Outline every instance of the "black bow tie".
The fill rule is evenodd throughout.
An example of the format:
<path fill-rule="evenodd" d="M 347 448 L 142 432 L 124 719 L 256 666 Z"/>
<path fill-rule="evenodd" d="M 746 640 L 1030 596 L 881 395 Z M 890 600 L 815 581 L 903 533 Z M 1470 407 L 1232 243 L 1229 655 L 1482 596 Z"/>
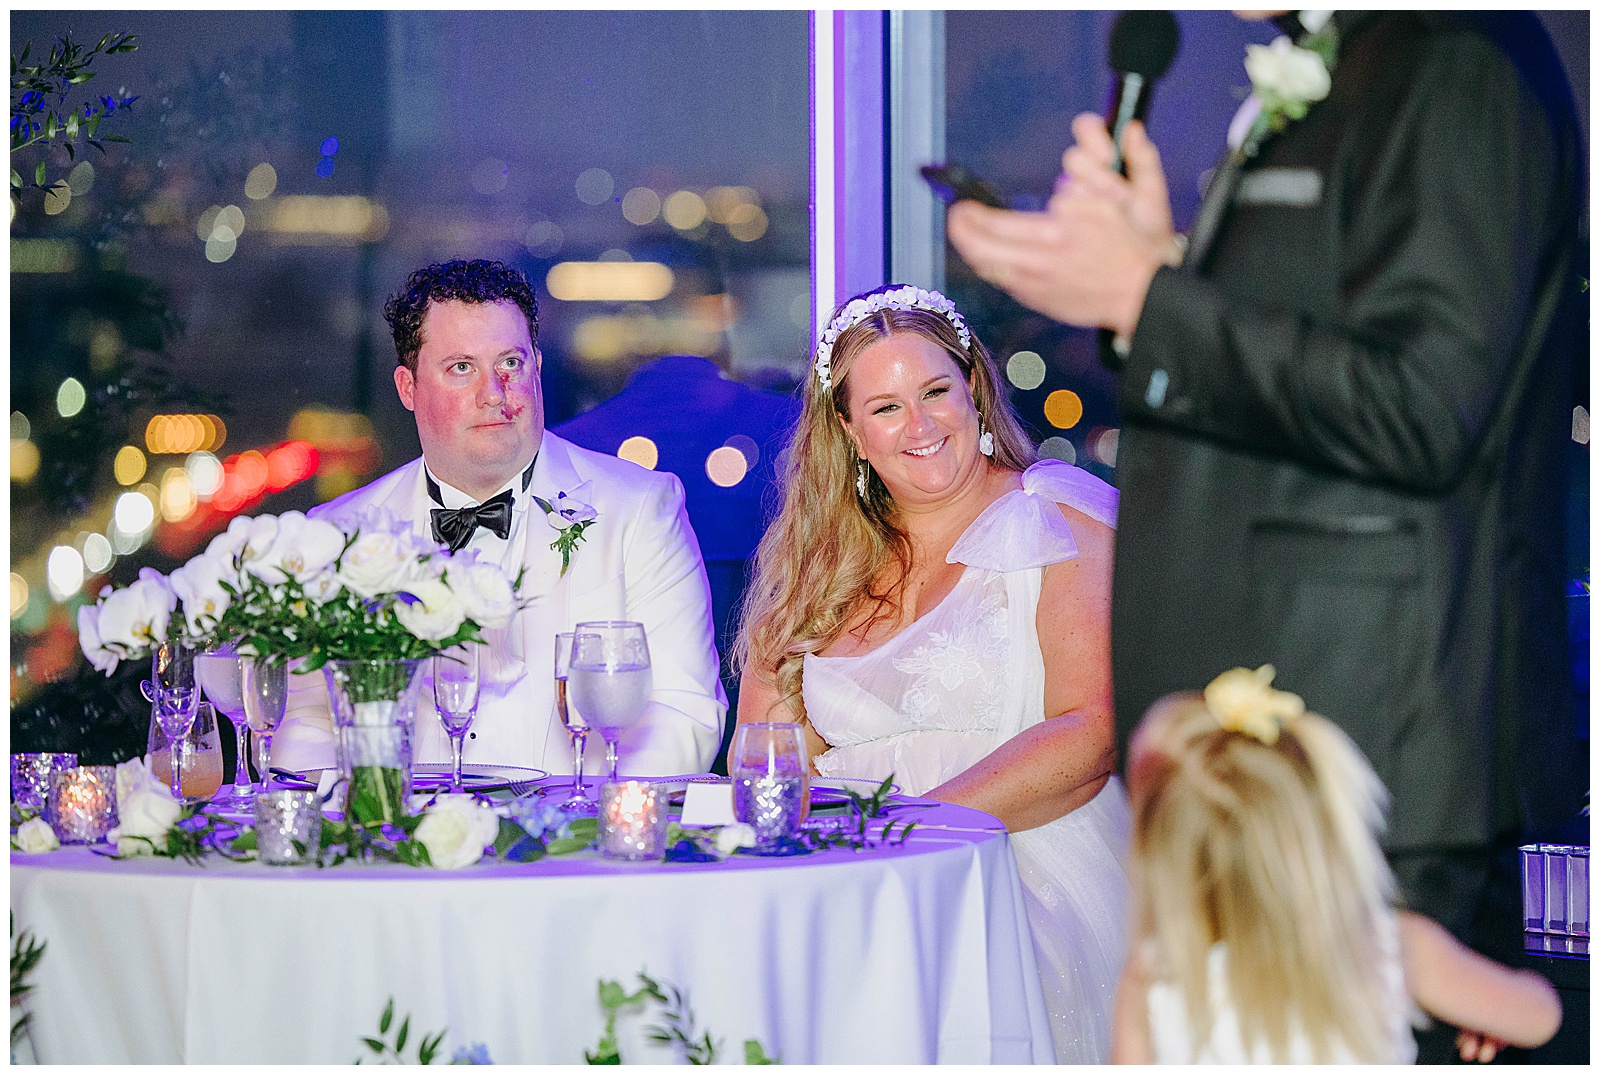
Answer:
<path fill-rule="evenodd" d="M 435 508 L 430 511 L 433 539 L 447 546 L 452 553 L 464 547 L 478 527 L 487 528 L 502 539 L 508 538 L 511 529 L 513 490 L 507 489 L 478 505 L 456 509 Z"/>

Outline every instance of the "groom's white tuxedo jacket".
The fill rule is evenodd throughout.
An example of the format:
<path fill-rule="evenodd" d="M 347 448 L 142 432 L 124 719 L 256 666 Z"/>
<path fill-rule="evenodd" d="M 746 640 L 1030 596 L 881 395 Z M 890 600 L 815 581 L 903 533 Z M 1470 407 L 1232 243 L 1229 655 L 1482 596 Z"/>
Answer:
<path fill-rule="evenodd" d="M 629 775 L 666 775 L 708 771 L 720 742 L 727 701 L 720 683 L 709 590 L 699 546 L 686 515 L 683 486 L 677 477 L 579 447 L 546 431 L 537 455 L 527 492 L 549 501 L 591 482 L 584 498 L 598 513 L 573 552 L 564 576 L 559 552 L 550 547 L 557 534 L 534 504 L 521 529 L 522 598 L 531 600 L 506 630 L 489 632 L 479 708 L 463 753 L 466 762 L 537 767 L 555 773 L 571 773 L 572 745 L 554 708 L 554 636 L 588 620 L 633 620 L 644 624 L 652 662 L 653 689 L 646 715 L 620 741 L 620 771 Z M 375 512 L 410 521 L 420 535 L 430 536 L 430 499 L 420 457 L 356 491 L 314 509 L 308 514 L 348 526 Z M 273 744 L 273 764 L 298 769 L 333 766 L 331 718 L 322 673 L 296 677 L 288 714 Z M 430 689 L 419 698 L 415 738 L 416 761 L 448 761 L 450 746 L 433 707 Z M 599 771 L 597 742 L 588 751 L 585 769 Z"/>

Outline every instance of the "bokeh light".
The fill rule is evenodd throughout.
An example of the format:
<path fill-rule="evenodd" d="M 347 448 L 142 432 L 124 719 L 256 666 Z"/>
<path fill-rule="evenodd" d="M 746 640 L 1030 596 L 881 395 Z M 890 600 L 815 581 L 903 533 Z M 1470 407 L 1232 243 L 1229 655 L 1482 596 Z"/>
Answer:
<path fill-rule="evenodd" d="M 151 454 L 188 454 L 200 450 L 215 451 L 224 444 L 227 434 L 225 423 L 218 416 L 205 414 L 160 414 L 152 417 L 147 425 L 145 434 L 146 448 Z"/>
<path fill-rule="evenodd" d="M 753 242 L 761 238 L 768 229 L 769 222 L 766 214 L 759 206 L 749 203 L 743 203 L 732 208 L 727 217 L 726 225 L 732 237 L 741 242 Z"/>
<path fill-rule="evenodd" d="M 1571 434 L 1574 441 L 1581 444 L 1588 444 L 1590 440 L 1590 414 L 1584 406 L 1580 405 L 1574 408 Z"/>
<path fill-rule="evenodd" d="M 212 237 L 206 241 L 204 249 L 206 260 L 210 262 L 219 264 L 228 260 L 233 256 L 237 249 L 237 240 L 233 238 Z"/>
<path fill-rule="evenodd" d="M 125 534 L 141 534 L 148 530 L 155 520 L 155 508 L 150 498 L 142 490 L 148 486 L 141 486 L 140 489 L 127 492 L 118 497 L 113 514 L 113 519 L 118 530 Z"/>
<path fill-rule="evenodd" d="M 277 181 L 276 171 L 270 163 L 262 162 L 254 167 L 247 177 L 244 190 L 247 198 L 254 200 L 262 200 L 272 195 L 276 189 Z"/>
<path fill-rule="evenodd" d="M 1115 467 L 1120 434 L 1118 428 L 1101 428 L 1092 431 L 1085 441 L 1085 450 L 1091 458 L 1111 467 Z"/>
<path fill-rule="evenodd" d="M 44 200 L 44 209 L 47 215 L 57 215 L 65 211 L 70 204 L 73 195 L 70 187 L 66 182 L 58 181 L 55 185 L 47 189 Z"/>
<path fill-rule="evenodd" d="M 748 471 L 748 463 L 745 455 L 737 448 L 724 445 L 713 450 L 709 455 L 705 464 L 706 473 L 713 483 L 722 487 L 732 487 L 742 481 Z"/>
<path fill-rule="evenodd" d="M 1023 390 L 1032 390 L 1038 388 L 1044 381 L 1047 371 L 1045 362 L 1039 354 L 1028 349 L 1014 353 L 1008 360 L 1006 366 L 1006 377 L 1016 387 Z"/>
<path fill-rule="evenodd" d="M 81 160 L 70 170 L 67 180 L 69 191 L 75 196 L 84 196 L 92 189 L 96 176 L 93 164 L 87 160 Z"/>
<path fill-rule="evenodd" d="M 535 256 L 543 258 L 551 258 L 559 252 L 565 239 L 562 229 L 552 221 L 545 220 L 536 222 L 530 225 L 523 237 L 523 245 Z"/>
<path fill-rule="evenodd" d="M 621 208 L 624 218 L 637 226 L 644 226 L 654 221 L 661 214 L 662 202 L 656 192 L 646 187 L 635 187 L 622 197 Z"/>
<path fill-rule="evenodd" d="M 58 545 L 52 549 L 47 561 L 46 573 L 50 594 L 57 602 L 63 602 L 77 593 L 84 581 L 84 562 L 78 551 L 70 545 Z"/>
<path fill-rule="evenodd" d="M 319 150 L 322 155 L 326 157 L 330 157 L 334 156 L 339 152 L 340 144 L 338 138 L 330 135 L 322 142 Z"/>
<path fill-rule="evenodd" d="M 86 403 L 86 391 L 82 383 L 74 377 L 68 377 L 60 385 L 57 395 L 57 411 L 64 418 L 71 418 L 81 412 Z"/>
<path fill-rule="evenodd" d="M 681 189 L 669 196 L 663 205 L 662 214 L 667 223 L 674 228 L 681 231 L 688 231 L 698 226 L 706 219 L 707 209 L 705 201 L 696 193 Z"/>
<path fill-rule="evenodd" d="M 654 470 L 659 459 L 659 453 L 656 445 L 650 438 L 642 436 L 633 436 L 624 440 L 617 450 L 618 457 L 635 463 L 647 469 Z"/>
<path fill-rule="evenodd" d="M 163 473 L 160 489 L 160 509 L 162 518 L 169 522 L 180 522 L 191 516 L 198 506 L 198 498 L 186 472 L 183 467 L 170 467 Z"/>
<path fill-rule="evenodd" d="M 14 619 L 21 615 L 26 609 L 30 595 L 30 589 L 27 582 L 22 575 L 15 572 L 10 572 L 10 615 Z"/>
<path fill-rule="evenodd" d="M 201 450 L 190 454 L 185 463 L 185 470 L 189 477 L 191 485 L 197 496 L 203 500 L 215 493 L 223 479 L 223 466 L 216 456 L 209 451 Z"/>
<path fill-rule="evenodd" d="M 705 198 L 708 219 L 715 223 L 728 224 L 735 209 L 742 205 L 759 205 L 758 196 L 752 188 L 745 186 L 718 186 L 707 191 Z"/>
<path fill-rule="evenodd" d="M 114 475 L 119 484 L 127 486 L 135 485 L 142 479 L 147 469 L 147 459 L 137 446 L 125 445 L 119 450 L 114 459 L 113 468 Z"/>
<path fill-rule="evenodd" d="M 110 541 L 101 533 L 90 533 L 84 537 L 81 552 L 86 570 L 91 574 L 97 574 L 108 569 L 114 558 Z"/>
<path fill-rule="evenodd" d="M 1063 437 L 1053 436 L 1043 441 L 1039 446 L 1038 453 L 1040 457 L 1060 460 L 1070 464 L 1076 462 L 1076 450 L 1071 441 Z"/>
<path fill-rule="evenodd" d="M 1081 398 L 1073 391 L 1066 389 L 1059 389 L 1050 393 L 1044 404 L 1044 415 L 1051 425 L 1059 429 L 1070 429 L 1080 421 L 1083 415 L 1083 404 Z"/>
<path fill-rule="evenodd" d="M 31 440 L 14 438 L 10 441 L 10 477 L 12 481 L 25 484 L 33 479 L 38 471 L 41 459 L 38 447 Z"/>
<path fill-rule="evenodd" d="M 10 417 L 10 438 L 15 439 L 27 439 L 31 434 L 31 423 L 24 413 L 20 411 L 12 411 Z"/>
<path fill-rule="evenodd" d="M 742 454 L 749 469 L 754 469 L 760 457 L 760 449 L 755 440 L 748 436 L 742 434 L 738 434 L 731 437 L 725 442 L 725 446 L 737 450 Z"/>
<path fill-rule="evenodd" d="M 577 178 L 575 188 L 578 198 L 586 204 L 593 205 L 603 204 L 611 198 L 614 188 L 614 180 L 611 174 L 603 169 L 595 167 L 584 170 Z"/>
<path fill-rule="evenodd" d="M 552 267 L 546 275 L 546 289 L 552 298 L 562 301 L 646 302 L 660 300 L 672 291 L 675 275 L 666 265 L 655 262 L 602 262 L 562 262 Z"/>

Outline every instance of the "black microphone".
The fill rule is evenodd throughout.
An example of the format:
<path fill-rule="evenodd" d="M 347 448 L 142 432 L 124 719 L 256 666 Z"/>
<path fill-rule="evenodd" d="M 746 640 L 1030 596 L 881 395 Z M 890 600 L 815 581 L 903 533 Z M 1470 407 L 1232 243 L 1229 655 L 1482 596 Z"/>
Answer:
<path fill-rule="evenodd" d="M 1179 26 L 1170 12 L 1157 10 L 1129 10 L 1120 14 L 1113 26 L 1109 42 L 1109 64 L 1116 76 L 1112 100 L 1107 116 L 1107 125 L 1114 144 L 1113 168 L 1120 173 L 1126 173 L 1121 146 L 1125 127 L 1134 120 L 1144 121 L 1149 109 L 1155 82 L 1164 75 L 1178 52 L 1180 41 Z"/>

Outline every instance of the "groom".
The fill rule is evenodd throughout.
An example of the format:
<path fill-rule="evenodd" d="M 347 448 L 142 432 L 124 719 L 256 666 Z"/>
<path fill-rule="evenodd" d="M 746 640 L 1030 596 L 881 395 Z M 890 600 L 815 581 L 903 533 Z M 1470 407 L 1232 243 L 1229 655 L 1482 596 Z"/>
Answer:
<path fill-rule="evenodd" d="M 707 771 L 720 741 L 727 700 L 720 685 L 707 579 L 678 478 L 578 447 L 545 431 L 536 300 L 523 274 L 498 262 L 474 260 L 431 265 L 412 274 L 406 289 L 384 306 L 399 357 L 394 377 L 400 400 L 415 415 L 423 456 L 309 514 L 348 526 L 368 517 L 387 516 L 454 550 L 465 548 L 523 578 L 519 594 L 528 603 L 505 630 L 486 632 L 479 708 L 465 744 L 464 761 L 570 772 L 572 748 L 553 706 L 554 636 L 588 620 L 636 620 L 645 627 L 652 660 L 653 689 L 645 716 L 620 739 L 620 771 L 641 776 Z M 296 678 L 287 716 L 274 744 L 273 764 L 297 769 L 333 766 L 332 728 L 321 672 Z M 535 498 L 594 510 L 567 560 L 553 545 L 559 535 Z M 449 760 L 449 744 L 428 697 L 419 702 L 414 755 L 419 762 Z M 598 766 L 598 751 L 590 750 L 586 768 Z"/>

